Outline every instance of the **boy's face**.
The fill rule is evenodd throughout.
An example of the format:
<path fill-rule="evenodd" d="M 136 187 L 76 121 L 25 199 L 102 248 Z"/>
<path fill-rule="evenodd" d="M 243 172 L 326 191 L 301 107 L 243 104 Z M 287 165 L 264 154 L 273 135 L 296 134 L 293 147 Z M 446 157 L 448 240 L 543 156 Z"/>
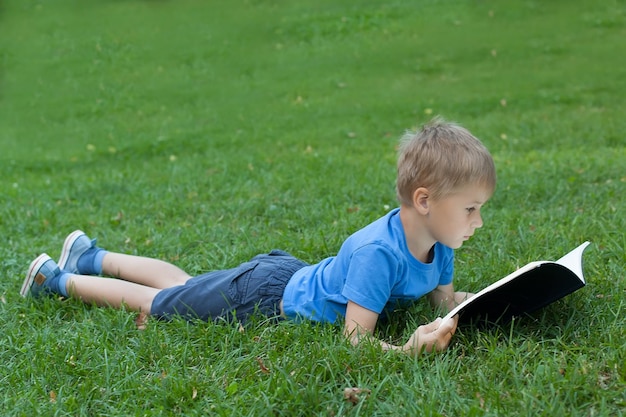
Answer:
<path fill-rule="evenodd" d="M 432 237 L 437 241 L 453 249 L 457 249 L 474 234 L 475 230 L 483 225 L 481 214 L 481 208 L 491 196 L 491 192 L 484 187 L 479 185 L 470 185 L 454 193 L 436 200 L 429 201 L 429 210 L 427 224 Z"/>

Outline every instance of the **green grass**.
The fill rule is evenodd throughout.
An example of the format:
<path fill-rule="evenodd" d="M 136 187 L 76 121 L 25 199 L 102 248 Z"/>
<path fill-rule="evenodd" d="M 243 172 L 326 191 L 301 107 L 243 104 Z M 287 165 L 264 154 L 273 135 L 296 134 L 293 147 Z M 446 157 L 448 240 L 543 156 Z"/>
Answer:
<path fill-rule="evenodd" d="M 625 108 L 626 68 L 623 63 L 626 9 L 623 1 L 488 1 L 434 0 L 378 2 L 318 1 L 27 1 L 10 0 L 0 3 L 0 229 L 5 239 L 0 251 L 3 278 L 0 283 L 0 410 L 3 415 L 234 415 L 617 416 L 626 414 L 626 286 L 624 275 L 626 236 Z M 475 291 L 531 260 L 557 258 L 587 239 L 594 244 L 584 255 L 588 287 L 530 317 L 488 331 L 463 327 L 446 353 L 414 359 L 368 346 L 349 347 L 335 326 L 254 323 L 244 332 L 226 325 L 149 322 L 145 331 L 137 331 L 133 314 L 83 305 L 75 301 L 21 299 L 18 293 L 28 263 L 43 250 L 57 258 L 65 235 L 81 227 L 107 248 L 171 260 L 192 273 L 230 266 L 276 246 L 312 262 L 336 252 L 345 237 L 396 205 L 394 189 L 396 143 L 403 131 L 421 124 L 437 113 L 461 123 L 481 138 L 494 154 L 499 176 L 498 190 L 485 209 L 485 226 L 457 255 L 456 288 Z M 422 303 L 378 329 L 381 339 L 400 341 L 435 315 Z M 371 390 L 354 405 L 342 395 L 348 386 Z"/>

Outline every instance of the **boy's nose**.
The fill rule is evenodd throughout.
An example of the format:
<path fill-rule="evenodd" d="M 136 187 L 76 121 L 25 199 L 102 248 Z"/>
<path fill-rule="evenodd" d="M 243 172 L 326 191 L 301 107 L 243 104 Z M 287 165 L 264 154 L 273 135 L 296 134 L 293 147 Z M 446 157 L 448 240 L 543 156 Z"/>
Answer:
<path fill-rule="evenodd" d="M 483 226 L 483 222 L 482 217 L 480 214 L 478 214 L 476 219 L 473 223 L 474 228 L 480 228 Z"/>

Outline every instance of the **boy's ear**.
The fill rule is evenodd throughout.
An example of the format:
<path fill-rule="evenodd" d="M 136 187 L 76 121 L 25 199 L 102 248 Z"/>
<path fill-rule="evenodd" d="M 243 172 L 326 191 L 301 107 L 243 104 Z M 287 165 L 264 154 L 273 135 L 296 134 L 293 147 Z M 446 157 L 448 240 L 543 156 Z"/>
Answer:
<path fill-rule="evenodd" d="M 414 191 L 413 196 L 413 206 L 419 213 L 424 215 L 428 214 L 429 210 L 429 192 L 427 188 L 423 187 L 419 187 Z"/>

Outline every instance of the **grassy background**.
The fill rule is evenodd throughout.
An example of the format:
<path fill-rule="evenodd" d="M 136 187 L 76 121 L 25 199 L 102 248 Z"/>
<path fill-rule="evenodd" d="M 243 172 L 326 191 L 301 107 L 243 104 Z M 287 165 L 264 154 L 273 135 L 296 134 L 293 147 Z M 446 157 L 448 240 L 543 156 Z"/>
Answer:
<path fill-rule="evenodd" d="M 377 2 L 319 1 L 32 1 L 4 0 L 0 4 L 0 227 L 5 240 L 0 249 L 3 278 L 0 283 L 0 409 L 3 415 L 381 415 L 565 415 L 598 416 L 626 414 L 625 252 L 626 160 L 625 122 L 626 67 L 623 63 L 626 11 L 624 1 L 434 0 Z M 396 142 L 405 129 L 418 126 L 436 114 L 461 123 L 483 140 L 495 157 L 499 178 L 498 190 L 485 209 L 485 227 L 457 253 L 456 288 L 475 291 L 531 260 L 557 258 L 586 239 L 594 243 L 584 256 L 588 287 L 530 317 L 493 330 L 461 329 L 450 349 L 441 355 L 415 359 L 380 352 L 374 347 L 349 348 L 334 326 L 257 323 L 242 333 L 226 325 L 149 322 L 145 331 L 137 331 L 133 315 L 54 299 L 37 303 L 19 297 L 18 290 L 29 262 L 43 250 L 56 258 L 66 234 L 81 227 L 107 248 L 171 260 L 192 273 L 233 265 L 277 246 L 311 262 L 335 253 L 346 236 L 396 206 L 394 189 Z M 404 341 L 417 325 L 435 318 L 422 303 L 380 329 L 380 338 Z M 354 404 L 342 395 L 348 386 L 371 390 Z"/>

